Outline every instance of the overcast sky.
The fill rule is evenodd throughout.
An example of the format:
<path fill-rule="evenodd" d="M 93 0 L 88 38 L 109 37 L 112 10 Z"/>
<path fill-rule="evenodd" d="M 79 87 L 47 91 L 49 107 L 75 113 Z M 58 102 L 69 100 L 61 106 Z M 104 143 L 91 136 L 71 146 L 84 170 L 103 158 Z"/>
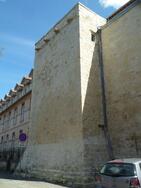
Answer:
<path fill-rule="evenodd" d="M 60 19 L 79 1 L 76 0 L 0 0 L 0 98 L 4 98 L 4 95 L 8 93 L 10 89 L 15 87 L 16 83 L 21 81 L 22 77 L 28 74 L 33 66 L 34 62 L 34 44 Z M 121 6 L 127 2 L 127 0 L 80 0 L 81 4 L 82 3 L 97 13 L 106 18 Z"/>

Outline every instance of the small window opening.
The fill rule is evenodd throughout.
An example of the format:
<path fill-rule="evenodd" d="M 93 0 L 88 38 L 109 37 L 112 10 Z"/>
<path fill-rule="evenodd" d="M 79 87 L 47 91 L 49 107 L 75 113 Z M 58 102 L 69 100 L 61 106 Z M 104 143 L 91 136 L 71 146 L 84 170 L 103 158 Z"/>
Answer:
<path fill-rule="evenodd" d="M 12 135 L 12 140 L 15 140 L 15 132 L 13 132 Z"/>
<path fill-rule="evenodd" d="M 95 39 L 95 34 L 93 33 L 91 33 L 91 41 L 93 41 L 94 43 Z"/>
<path fill-rule="evenodd" d="M 19 132 L 19 134 L 22 134 L 23 132 L 22 128 Z"/>
<path fill-rule="evenodd" d="M 3 135 L 1 138 L 1 143 L 3 143 Z"/>
<path fill-rule="evenodd" d="M 7 143 L 9 140 L 9 135 L 7 133 L 6 138 Z"/>

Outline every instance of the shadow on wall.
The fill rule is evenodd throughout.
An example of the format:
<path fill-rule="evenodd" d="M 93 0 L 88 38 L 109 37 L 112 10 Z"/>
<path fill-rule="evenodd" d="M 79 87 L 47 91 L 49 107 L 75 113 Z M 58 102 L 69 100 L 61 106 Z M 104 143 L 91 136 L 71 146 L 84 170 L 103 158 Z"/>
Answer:
<path fill-rule="evenodd" d="M 84 146 L 85 154 L 84 152 L 85 158 L 85 164 L 89 169 L 92 174 L 98 166 L 99 168 L 99 165 L 103 164 L 103 162 L 108 160 L 108 152 L 107 154 L 105 139 L 104 134 L 102 130 L 98 125 L 103 124 L 102 109 L 101 89 L 100 72 L 99 67 L 98 50 L 98 46 L 97 41 L 94 50 L 89 76 L 85 100 L 83 111 L 83 120 Z"/>
<path fill-rule="evenodd" d="M 0 170 L 10 172 L 8 173 L 13 173 L 16 169 L 19 164 L 20 164 L 21 158 L 22 158 L 25 151 L 25 148 L 20 148 L 15 150 L 5 151 L 1 152 L 0 166 Z"/>

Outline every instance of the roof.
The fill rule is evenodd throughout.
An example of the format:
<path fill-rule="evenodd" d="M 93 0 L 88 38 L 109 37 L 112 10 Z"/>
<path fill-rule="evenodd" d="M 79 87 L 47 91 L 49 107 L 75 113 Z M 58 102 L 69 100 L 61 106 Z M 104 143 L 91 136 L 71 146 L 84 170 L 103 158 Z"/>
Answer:
<path fill-rule="evenodd" d="M 121 7 L 111 15 L 106 19 L 109 20 L 110 20 L 118 14 L 124 10 L 128 7 L 135 2 L 139 1 L 137 0 L 130 0 L 130 1 L 126 3 L 126 4 Z"/>
<path fill-rule="evenodd" d="M 4 98 L 6 100 L 8 100 L 12 97 L 10 95 L 6 94 Z"/>
<path fill-rule="evenodd" d="M 34 69 L 31 69 L 30 74 L 29 72 L 28 76 L 23 77 L 21 82 L 16 84 L 13 90 L 12 88 L 7 95 L 5 95 L 4 99 L 1 99 L 0 102 L 0 107 L 3 103 L 4 105 L 6 101 L 10 100 L 11 97 L 16 96 L 16 93 L 21 90 L 23 89 L 26 84 L 30 84 L 32 82 L 33 74 Z"/>
<path fill-rule="evenodd" d="M 27 76 L 25 78 L 24 76 L 21 82 L 21 84 L 25 85 L 31 83 L 29 82 L 33 79 L 31 77 Z"/>
<path fill-rule="evenodd" d="M 17 91 L 13 89 L 12 88 L 9 92 L 10 97 L 11 96 L 15 95 Z"/>
<path fill-rule="evenodd" d="M 33 78 L 33 73 L 34 69 L 31 69 L 31 70 L 28 76 L 32 78 Z"/>
<path fill-rule="evenodd" d="M 127 158 L 123 159 L 117 159 L 107 162 L 110 163 L 125 163 L 123 162 L 128 163 L 136 163 L 141 162 L 141 158 Z"/>
<path fill-rule="evenodd" d="M 17 91 L 22 89 L 24 86 L 23 84 L 19 84 L 17 83 L 14 89 L 14 90 L 18 90 Z"/>

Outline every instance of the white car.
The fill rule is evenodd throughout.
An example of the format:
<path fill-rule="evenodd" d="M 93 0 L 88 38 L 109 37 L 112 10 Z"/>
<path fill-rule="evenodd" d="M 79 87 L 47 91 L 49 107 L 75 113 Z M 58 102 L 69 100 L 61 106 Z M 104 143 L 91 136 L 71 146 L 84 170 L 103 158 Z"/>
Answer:
<path fill-rule="evenodd" d="M 101 169 L 99 173 L 95 176 L 95 187 L 98 188 L 141 188 L 141 159 L 139 158 L 131 158 L 129 159 L 119 159 L 107 162 Z"/>

